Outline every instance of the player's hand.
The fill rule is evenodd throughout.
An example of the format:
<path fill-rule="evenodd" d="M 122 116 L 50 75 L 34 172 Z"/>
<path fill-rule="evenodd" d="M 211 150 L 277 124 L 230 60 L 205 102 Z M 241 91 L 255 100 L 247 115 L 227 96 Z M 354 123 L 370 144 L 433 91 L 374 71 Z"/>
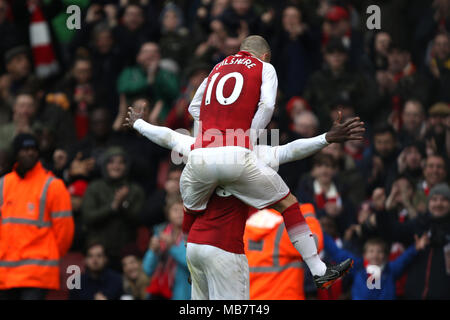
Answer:
<path fill-rule="evenodd" d="M 128 107 L 127 118 L 126 116 L 124 126 L 133 128 L 134 122 L 138 120 L 139 119 L 143 119 L 144 112 L 143 108 L 132 107 Z"/>
<path fill-rule="evenodd" d="M 342 123 L 342 111 L 338 111 L 338 118 L 334 121 L 333 125 L 330 130 L 326 134 L 326 140 L 330 143 L 339 143 L 351 140 L 363 140 L 363 136 L 365 131 L 364 122 L 360 121 L 360 117 L 354 117 L 349 119 Z"/>

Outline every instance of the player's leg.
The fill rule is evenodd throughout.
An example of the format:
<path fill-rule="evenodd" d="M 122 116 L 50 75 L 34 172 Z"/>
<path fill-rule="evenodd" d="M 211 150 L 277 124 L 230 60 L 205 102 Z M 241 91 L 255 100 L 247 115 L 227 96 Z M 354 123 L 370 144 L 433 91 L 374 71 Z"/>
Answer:
<path fill-rule="evenodd" d="M 282 214 L 287 232 L 292 243 L 302 256 L 303 259 L 310 269 L 312 274 L 321 276 L 325 274 L 326 270 L 326 265 L 320 258 L 317 250 L 317 246 L 312 233 L 305 219 L 301 213 L 298 201 L 291 193 L 289 195 L 270 207 Z"/>
<path fill-rule="evenodd" d="M 206 162 L 203 152 L 207 152 L 207 149 L 195 149 L 189 154 L 188 159 L 180 178 L 180 189 L 185 211 L 191 214 L 199 213 L 205 210 L 210 197 L 217 185 L 217 180 L 215 173 L 214 165 Z"/>
<path fill-rule="evenodd" d="M 353 259 L 348 259 L 336 265 L 328 266 L 325 265 L 318 255 L 316 242 L 312 233 L 306 223 L 305 219 L 301 213 L 298 201 L 291 193 L 289 196 L 271 206 L 274 209 L 278 211 L 282 214 L 288 235 L 292 243 L 297 250 L 301 254 L 303 259 L 308 266 L 313 276 L 315 284 L 319 288 L 327 288 L 333 284 L 338 279 L 347 273 L 353 265 Z"/>
<path fill-rule="evenodd" d="M 237 180 L 240 176 L 244 168 L 243 163 L 239 158 L 244 158 L 250 151 L 244 148 L 232 147 L 219 147 L 215 148 L 209 148 L 195 149 L 189 154 L 187 163 L 182 173 L 180 180 L 180 189 L 185 209 L 189 213 L 197 213 L 205 210 L 210 197 L 219 183 L 228 183 Z"/>
<path fill-rule="evenodd" d="M 226 185 L 221 185 L 224 189 L 234 195 L 246 204 L 259 209 L 267 208 L 276 203 L 289 196 L 289 189 L 279 175 L 274 170 L 258 159 L 254 153 L 249 153 L 244 160 L 244 163 L 242 171 L 238 179 Z"/>
<path fill-rule="evenodd" d="M 288 187 L 278 174 L 272 169 L 266 166 L 258 160 L 250 158 L 241 179 L 235 183 L 225 186 L 225 189 L 246 203 L 259 209 L 270 207 L 281 213 L 284 219 L 286 228 L 292 242 L 307 264 L 313 275 L 323 275 L 326 270 L 326 266 L 319 257 L 317 251 L 317 247 L 311 232 L 301 212 L 296 198 L 290 192 Z"/>
<path fill-rule="evenodd" d="M 328 279 L 327 273 L 328 271 L 327 266 L 321 260 L 318 254 L 316 244 L 313 236 L 300 210 L 298 201 L 289 191 L 288 187 L 276 172 L 259 161 L 254 154 L 250 154 L 244 171 L 239 180 L 224 187 L 224 189 L 232 194 L 247 204 L 260 209 L 268 207 L 274 208 L 282 214 L 289 237 L 294 246 L 299 252 L 315 277 L 324 277 Z M 332 270 L 329 272 L 335 276 L 337 273 Z M 348 267 L 347 263 L 342 268 L 344 269 Z M 339 277 L 344 274 L 339 271 Z M 329 281 L 323 282 L 328 285 Z"/>
<path fill-rule="evenodd" d="M 201 257 L 204 263 L 206 276 L 208 282 L 209 298 L 211 300 L 249 300 L 249 272 L 248 261 L 245 254 L 237 254 L 229 252 L 213 246 L 206 245 L 202 245 L 203 248 Z"/>
<path fill-rule="evenodd" d="M 210 300 L 209 293 L 208 283 L 205 271 L 204 262 L 201 252 L 202 246 L 197 244 L 187 243 L 186 253 L 186 257 L 188 268 L 190 272 L 191 278 L 191 300 Z"/>

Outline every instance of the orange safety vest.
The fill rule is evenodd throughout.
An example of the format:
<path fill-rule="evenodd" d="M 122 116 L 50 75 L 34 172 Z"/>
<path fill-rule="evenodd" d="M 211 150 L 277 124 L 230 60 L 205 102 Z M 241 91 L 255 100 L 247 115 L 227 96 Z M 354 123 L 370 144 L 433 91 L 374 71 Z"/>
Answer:
<path fill-rule="evenodd" d="M 244 236 L 244 242 L 245 250 L 249 265 L 250 277 L 250 300 L 305 300 L 303 284 L 304 282 L 304 270 L 301 256 L 291 243 L 285 227 L 280 213 L 271 209 L 267 209 L 258 212 L 251 216 L 247 221 Z M 323 236 L 319 221 L 316 219 L 313 205 L 308 203 L 300 206 L 301 211 L 311 231 L 316 237 L 319 251 L 323 249 Z"/>
<path fill-rule="evenodd" d="M 74 224 L 72 216 L 70 196 L 62 180 L 55 178 L 52 173 L 44 169 L 39 161 L 22 179 L 14 170 L 0 178 L 0 290 L 22 287 L 34 287 L 48 289 L 59 289 L 59 259 L 67 252 L 71 245 L 74 232 Z"/>

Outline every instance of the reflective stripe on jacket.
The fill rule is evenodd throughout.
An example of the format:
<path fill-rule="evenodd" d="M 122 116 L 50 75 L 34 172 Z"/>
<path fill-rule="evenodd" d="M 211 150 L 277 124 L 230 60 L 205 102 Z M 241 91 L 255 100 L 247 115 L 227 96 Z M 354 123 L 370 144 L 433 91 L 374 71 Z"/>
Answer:
<path fill-rule="evenodd" d="M 248 219 L 244 235 L 245 252 L 249 263 L 250 277 L 250 300 L 301 300 L 305 298 L 303 286 L 304 280 L 304 273 L 302 260 L 300 255 L 291 242 L 284 225 L 282 216 L 277 211 L 268 209 L 257 212 Z M 310 204 L 303 204 L 300 207 L 306 221 L 312 232 L 316 236 L 319 252 L 323 247 L 323 234 L 319 223 L 315 216 L 314 207 Z"/>
<path fill-rule="evenodd" d="M 74 224 L 72 216 L 70 196 L 63 182 L 55 177 L 38 163 L 22 178 L 14 171 L 0 178 L 0 290 L 21 287 L 34 287 L 52 289 L 59 289 L 59 259 L 67 252 L 71 245 L 74 231 Z"/>

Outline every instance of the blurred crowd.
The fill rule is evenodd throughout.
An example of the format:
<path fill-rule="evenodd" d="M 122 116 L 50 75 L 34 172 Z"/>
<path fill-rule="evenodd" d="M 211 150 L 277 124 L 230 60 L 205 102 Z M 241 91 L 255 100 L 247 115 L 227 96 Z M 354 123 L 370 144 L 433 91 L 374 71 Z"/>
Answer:
<path fill-rule="evenodd" d="M 197 88 L 216 63 L 238 51 L 241 40 L 252 34 L 260 34 L 268 40 L 279 81 L 276 111 L 269 127 L 280 129 L 280 144 L 317 135 L 329 129 L 339 109 L 345 118 L 357 115 L 366 123 L 366 140 L 330 145 L 311 158 L 281 166 L 279 173 L 301 203 L 312 203 L 323 230 L 331 240 L 323 251 L 331 263 L 338 259 L 331 253 L 341 250 L 383 267 L 406 252 L 412 243 L 422 250 L 405 267 L 406 277 L 397 279 L 394 298 L 450 298 L 450 198 L 448 162 L 450 155 L 450 0 L 392 0 L 172 0 L 0 0 L 0 176 L 11 171 L 13 163 L 11 143 L 18 133 L 33 133 L 39 141 L 41 164 L 65 182 L 71 196 L 76 232 L 70 252 L 84 252 L 86 271 L 82 280 L 83 291 L 70 293 L 73 299 L 103 299 L 134 298 L 189 299 L 190 291 L 181 226 L 183 214 L 178 182 L 183 168 L 170 162 L 170 153 L 123 125 L 128 105 L 142 105 L 145 110 L 145 120 L 153 124 L 192 130 L 193 121 L 188 112 L 188 106 Z M 356 278 L 348 278 L 324 295 L 310 286 L 306 289 L 308 298 L 346 299 L 354 297 Z M 381 9 L 381 30 L 368 30 L 366 7 L 376 4 Z M 81 8 L 80 29 L 68 28 L 66 8 L 74 4 Z"/>

